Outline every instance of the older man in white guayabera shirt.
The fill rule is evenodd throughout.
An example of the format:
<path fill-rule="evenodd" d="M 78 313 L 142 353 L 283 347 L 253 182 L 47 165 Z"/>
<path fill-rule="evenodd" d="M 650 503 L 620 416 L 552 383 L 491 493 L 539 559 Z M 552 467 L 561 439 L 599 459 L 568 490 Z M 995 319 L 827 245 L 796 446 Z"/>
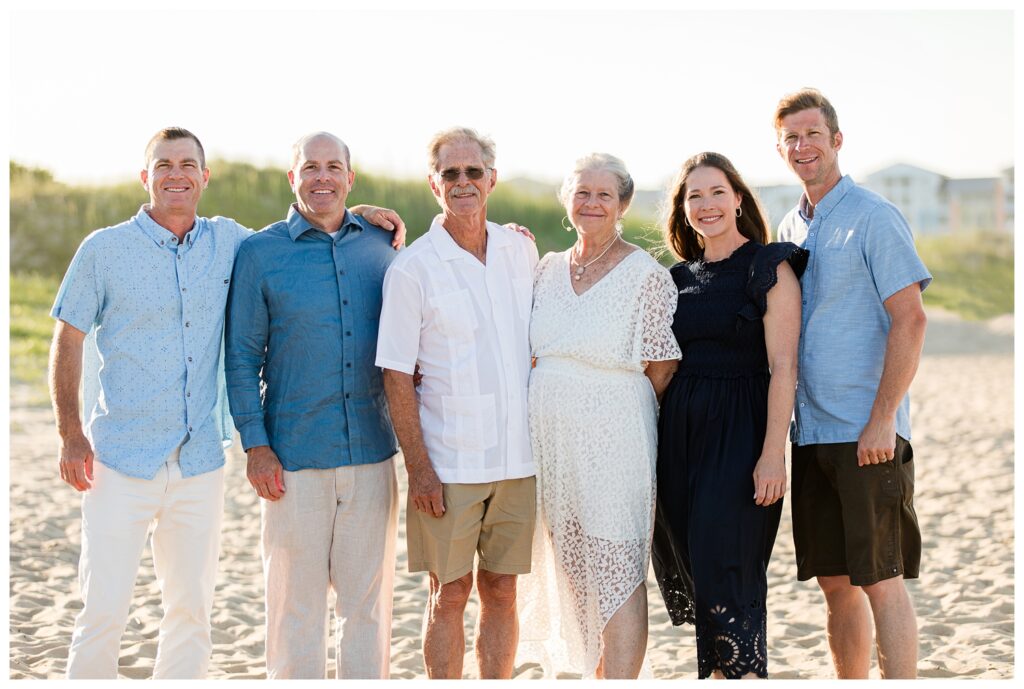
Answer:
<path fill-rule="evenodd" d="M 539 257 L 535 246 L 525 235 L 487 221 L 487 199 L 496 182 L 494 142 L 470 129 L 456 128 L 437 133 L 430 145 L 430 186 L 442 210 L 426 234 L 394 259 L 385 279 L 376 364 L 385 369 L 384 380 L 394 427 L 404 453 L 409 482 L 407 530 L 409 571 L 429 571 L 430 587 L 423 651 L 427 674 L 432 678 L 461 678 L 464 651 L 463 612 L 473 586 L 474 557 L 479 554 L 476 582 L 482 606 L 476 648 L 481 678 L 510 678 L 517 644 L 516 575 L 529 572 L 535 513 L 535 478 L 527 426 L 526 396 L 530 369 L 528 330 L 532 298 L 532 274 Z M 412 377 L 418 364 L 424 377 L 417 398 Z"/>

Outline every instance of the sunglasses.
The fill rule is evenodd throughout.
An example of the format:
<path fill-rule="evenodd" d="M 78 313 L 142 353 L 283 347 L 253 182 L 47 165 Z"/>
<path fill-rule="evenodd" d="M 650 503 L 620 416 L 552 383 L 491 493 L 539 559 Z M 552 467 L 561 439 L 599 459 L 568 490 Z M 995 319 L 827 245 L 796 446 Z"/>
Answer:
<path fill-rule="evenodd" d="M 464 169 L 452 168 L 439 171 L 436 174 L 440 176 L 445 182 L 457 182 L 464 172 L 467 179 L 475 181 L 480 179 L 484 176 L 485 172 L 489 172 L 491 168 L 469 167 Z"/>

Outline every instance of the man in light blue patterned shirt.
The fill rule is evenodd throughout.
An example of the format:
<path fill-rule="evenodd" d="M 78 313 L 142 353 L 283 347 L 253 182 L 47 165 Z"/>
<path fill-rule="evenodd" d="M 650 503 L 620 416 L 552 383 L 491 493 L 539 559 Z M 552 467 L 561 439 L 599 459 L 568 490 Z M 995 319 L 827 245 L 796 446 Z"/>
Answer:
<path fill-rule="evenodd" d="M 67 666 L 68 678 L 117 678 L 119 641 L 127 620 L 136 575 L 150 524 L 157 523 L 152 534 L 153 559 L 164 609 L 153 676 L 157 678 L 200 678 L 206 675 L 211 650 L 210 623 L 223 506 L 224 452 L 231 430 L 224 397 L 222 347 L 225 308 L 236 251 L 251 232 L 229 218 L 197 218 L 196 209 L 210 176 L 201 142 L 187 129 L 169 128 L 156 133 L 147 146 L 141 180 L 151 198 L 130 221 L 92 232 L 81 244 L 65 276 L 50 315 L 57 319 L 50 363 L 50 384 L 60 441 L 60 476 L 82 494 L 82 546 L 78 574 L 85 606 L 76 619 Z M 392 211 L 363 206 L 354 210 L 374 216 L 374 223 L 397 228 L 396 243 L 404 237 L 404 226 Z M 84 389 L 84 423 L 80 417 L 78 399 L 80 383 Z"/>
<path fill-rule="evenodd" d="M 916 677 L 917 625 L 904 579 L 918 577 L 922 541 L 913 505 L 914 467 L 910 436 L 908 391 L 920 359 L 927 323 L 920 295 L 932 278 L 916 253 L 910 229 L 897 207 L 840 174 L 837 155 L 843 141 L 834 107 L 815 89 L 804 89 L 783 97 L 774 112 L 778 151 L 801 182 L 804 191 L 799 204 L 780 223 L 779 240 L 793 242 L 809 250 L 811 259 L 801 279 L 803 307 L 795 420 L 792 431 L 792 512 L 799 580 L 816 577 L 827 602 L 829 641 L 838 678 L 867 678 L 870 664 L 872 617 L 882 678 Z"/>
<path fill-rule="evenodd" d="M 116 678 L 120 638 L 127 620 L 136 574 L 150 523 L 157 521 L 152 537 L 154 565 L 164 608 L 153 678 L 205 678 L 211 650 L 210 623 L 223 500 L 223 442 L 228 430 L 220 413 L 217 382 L 227 292 L 236 250 L 251 232 L 228 218 L 198 218 L 195 211 L 209 178 L 201 142 L 185 129 L 169 128 L 158 132 L 149 143 L 141 179 L 151 198 L 130 221 L 93 232 L 82 242 L 65 276 L 51 313 L 57 321 L 51 357 L 51 391 L 60 438 L 60 477 L 83 494 L 82 548 L 78 573 L 85 605 L 76 619 L 67 666 L 68 678 Z M 83 424 L 77 403 L 86 335 L 94 336 L 97 371 L 87 371 Z"/>

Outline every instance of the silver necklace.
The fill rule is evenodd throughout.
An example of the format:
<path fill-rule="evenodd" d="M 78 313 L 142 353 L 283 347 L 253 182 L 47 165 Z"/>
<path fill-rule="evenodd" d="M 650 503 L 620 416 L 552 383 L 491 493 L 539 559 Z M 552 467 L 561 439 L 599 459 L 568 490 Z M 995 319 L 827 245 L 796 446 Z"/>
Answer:
<path fill-rule="evenodd" d="M 585 272 L 586 268 L 600 259 L 604 256 L 619 237 L 617 231 L 610 241 L 606 245 L 598 256 L 584 264 L 580 265 L 578 257 L 573 259 L 577 265 L 573 276 L 574 280 L 579 281 Z M 571 259 L 575 254 L 578 247 L 581 255 L 582 250 L 579 246 L 579 241 L 573 248 L 571 255 Z"/>

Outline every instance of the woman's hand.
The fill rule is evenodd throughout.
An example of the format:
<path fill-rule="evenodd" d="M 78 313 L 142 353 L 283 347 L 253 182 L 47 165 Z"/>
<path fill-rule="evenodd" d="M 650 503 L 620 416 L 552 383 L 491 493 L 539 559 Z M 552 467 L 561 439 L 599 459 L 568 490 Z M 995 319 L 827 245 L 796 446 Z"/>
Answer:
<path fill-rule="evenodd" d="M 755 489 L 754 501 L 757 505 L 766 507 L 782 499 L 785 493 L 787 481 L 784 455 L 780 454 L 769 456 L 762 454 L 755 467 L 753 474 Z"/>

